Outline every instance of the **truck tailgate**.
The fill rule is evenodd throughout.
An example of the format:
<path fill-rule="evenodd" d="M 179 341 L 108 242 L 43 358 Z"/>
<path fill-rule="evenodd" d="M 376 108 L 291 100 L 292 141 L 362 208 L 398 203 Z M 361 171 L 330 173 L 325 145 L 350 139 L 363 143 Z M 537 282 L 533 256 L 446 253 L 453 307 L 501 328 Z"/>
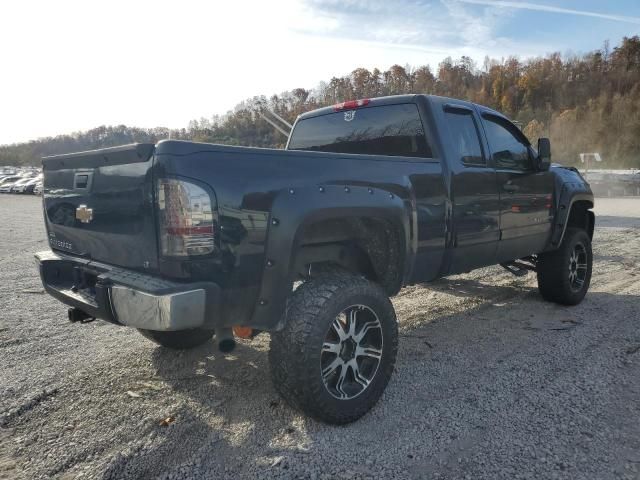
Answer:
<path fill-rule="evenodd" d="M 152 171 L 154 144 L 135 144 L 119 147 L 48 157 L 43 160 L 44 182 L 43 200 L 48 237 L 51 248 L 57 250 L 114 265 L 153 272 L 158 266 L 157 238 L 153 205 L 154 200 Z"/>

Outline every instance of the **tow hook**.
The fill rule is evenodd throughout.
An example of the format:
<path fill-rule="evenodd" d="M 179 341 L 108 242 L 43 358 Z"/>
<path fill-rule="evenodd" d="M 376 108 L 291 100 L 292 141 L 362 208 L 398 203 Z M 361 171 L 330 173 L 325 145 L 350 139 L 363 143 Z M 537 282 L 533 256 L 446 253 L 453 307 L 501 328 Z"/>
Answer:
<path fill-rule="evenodd" d="M 88 323 L 93 321 L 96 319 L 85 312 L 75 307 L 68 308 L 68 318 L 70 322 L 74 323 L 78 322 L 83 323 Z"/>

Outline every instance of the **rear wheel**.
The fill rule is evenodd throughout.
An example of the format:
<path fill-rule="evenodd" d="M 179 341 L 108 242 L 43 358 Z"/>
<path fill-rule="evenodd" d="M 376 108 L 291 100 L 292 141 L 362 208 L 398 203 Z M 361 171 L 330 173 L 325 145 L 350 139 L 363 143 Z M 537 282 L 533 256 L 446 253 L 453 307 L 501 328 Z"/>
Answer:
<path fill-rule="evenodd" d="M 194 329 L 175 331 L 158 331 L 139 329 L 138 330 L 144 337 L 162 346 L 173 349 L 190 349 L 205 343 L 211 339 L 215 332 L 211 329 L 194 328 Z"/>
<path fill-rule="evenodd" d="M 341 424 L 355 421 L 372 408 L 381 396 L 393 372 L 397 350 L 397 324 L 393 306 L 380 286 L 360 276 L 342 271 L 329 271 L 309 280 L 294 292 L 287 309 L 284 330 L 271 334 L 270 365 L 275 387 L 288 403 L 316 419 L 330 423 Z"/>
<path fill-rule="evenodd" d="M 537 262 L 537 274 L 539 291 L 546 300 L 566 305 L 575 305 L 581 302 L 589 288 L 592 271 L 592 250 L 590 238 L 583 229 L 568 228 L 561 245 L 557 250 L 539 255 Z"/>

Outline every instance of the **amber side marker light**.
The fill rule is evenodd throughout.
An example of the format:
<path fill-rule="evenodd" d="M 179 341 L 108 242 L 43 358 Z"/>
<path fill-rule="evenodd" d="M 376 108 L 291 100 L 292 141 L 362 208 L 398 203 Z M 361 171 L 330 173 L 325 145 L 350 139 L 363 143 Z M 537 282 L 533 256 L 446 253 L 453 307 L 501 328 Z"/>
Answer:
<path fill-rule="evenodd" d="M 253 337 L 253 329 L 249 327 L 237 326 L 233 326 L 232 330 L 235 336 L 244 339 L 249 339 Z"/>

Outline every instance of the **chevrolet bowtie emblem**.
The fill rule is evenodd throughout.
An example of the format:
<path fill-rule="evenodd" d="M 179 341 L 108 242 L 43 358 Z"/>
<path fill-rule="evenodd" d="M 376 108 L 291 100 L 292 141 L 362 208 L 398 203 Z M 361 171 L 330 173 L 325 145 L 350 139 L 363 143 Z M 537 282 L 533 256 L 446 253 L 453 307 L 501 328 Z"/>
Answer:
<path fill-rule="evenodd" d="M 89 208 L 85 205 L 79 205 L 76 209 L 76 213 L 75 215 L 76 219 L 81 221 L 83 223 L 89 223 L 93 218 L 93 209 Z"/>

